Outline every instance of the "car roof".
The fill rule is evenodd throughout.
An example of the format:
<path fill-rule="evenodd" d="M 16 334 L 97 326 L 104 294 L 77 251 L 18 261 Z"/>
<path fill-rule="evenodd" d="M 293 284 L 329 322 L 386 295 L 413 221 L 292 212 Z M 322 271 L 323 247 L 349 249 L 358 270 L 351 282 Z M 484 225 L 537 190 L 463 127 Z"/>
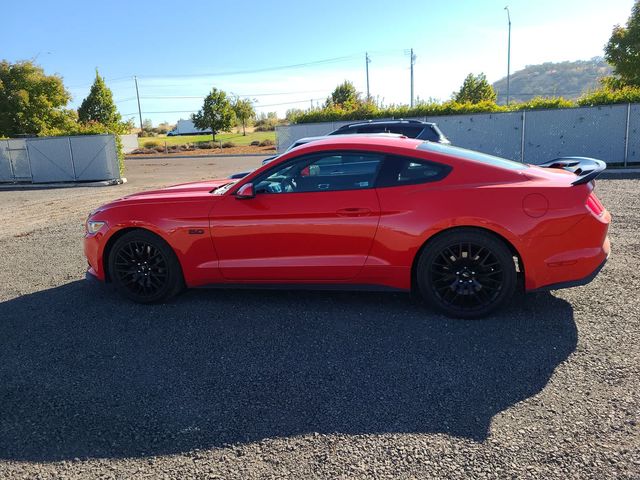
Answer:
<path fill-rule="evenodd" d="M 419 120 L 407 119 L 394 119 L 390 120 L 374 120 L 360 121 L 352 123 L 346 124 L 338 128 L 350 128 L 354 127 L 370 125 L 387 124 L 405 124 L 409 125 L 411 124 L 427 126 L 433 126 L 436 124 L 433 122 L 428 122 Z"/>
<path fill-rule="evenodd" d="M 381 133 L 356 134 L 340 135 L 344 138 L 361 137 L 403 138 L 407 138 L 404 135 L 395 133 L 379 132 Z M 309 137 L 304 137 L 297 140 L 293 142 L 289 148 L 290 148 L 294 145 L 299 144 L 298 146 L 312 142 L 316 142 L 322 140 L 335 138 L 335 136 L 329 135 L 325 135 L 321 136 Z"/>
<path fill-rule="evenodd" d="M 337 147 L 348 146 L 355 147 L 367 145 L 372 146 L 390 146 L 404 148 L 414 149 L 426 141 L 425 140 L 409 138 L 399 134 L 354 134 L 352 135 L 337 135 L 322 137 L 312 142 L 296 147 L 297 151 L 304 149 L 312 149 L 319 146 L 333 145 Z"/>
<path fill-rule="evenodd" d="M 389 147 L 409 151 L 416 151 L 428 152 L 458 162 L 469 162 L 487 168 L 496 168 L 504 170 L 520 170 L 528 168 L 526 164 L 490 155 L 476 151 L 439 143 L 399 136 L 391 137 L 371 135 L 342 135 L 338 136 L 330 136 L 325 139 L 297 147 L 296 153 L 312 153 L 321 146 L 320 151 L 328 151 L 334 149 L 346 148 L 350 150 L 367 149 L 366 147 Z"/>

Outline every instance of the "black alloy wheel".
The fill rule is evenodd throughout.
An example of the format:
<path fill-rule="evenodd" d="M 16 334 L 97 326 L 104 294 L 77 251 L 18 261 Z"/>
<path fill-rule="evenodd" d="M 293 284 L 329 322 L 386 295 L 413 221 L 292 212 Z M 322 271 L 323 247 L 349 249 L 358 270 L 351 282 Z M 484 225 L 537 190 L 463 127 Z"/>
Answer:
<path fill-rule="evenodd" d="M 439 236 L 427 245 L 419 261 L 418 270 L 418 286 L 423 296 L 439 310 L 449 316 L 461 318 L 475 318 L 484 316 L 498 308 L 513 295 L 516 284 L 516 272 L 512 254 L 506 245 L 497 237 L 487 232 L 471 229 L 457 229 Z"/>
<path fill-rule="evenodd" d="M 182 274 L 179 263 L 173 251 L 161 238 L 150 232 L 143 230 L 134 230 L 120 237 L 112 247 L 109 257 L 109 270 L 110 278 L 117 290 L 126 297 L 136 302 L 143 303 L 151 303 L 161 301 L 169 298 L 178 292 L 183 286 Z"/>

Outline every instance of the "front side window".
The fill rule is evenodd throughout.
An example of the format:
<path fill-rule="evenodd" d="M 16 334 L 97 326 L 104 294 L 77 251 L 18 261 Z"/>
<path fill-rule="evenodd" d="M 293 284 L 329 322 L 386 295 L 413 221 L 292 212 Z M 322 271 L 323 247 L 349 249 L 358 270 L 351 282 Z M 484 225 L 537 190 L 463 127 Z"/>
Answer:
<path fill-rule="evenodd" d="M 395 156 L 391 155 L 386 158 L 383 168 L 381 170 L 376 186 L 379 187 L 386 187 L 408 185 L 425 183 L 437 181 L 443 179 L 451 170 L 450 166 L 408 157 Z"/>
<path fill-rule="evenodd" d="M 329 153 L 308 155 L 298 158 L 265 173 L 263 177 L 255 179 L 256 193 L 262 193 L 275 194 L 367 189 L 373 187 L 384 157 L 384 155 L 380 154 L 353 152 L 327 152 Z"/>

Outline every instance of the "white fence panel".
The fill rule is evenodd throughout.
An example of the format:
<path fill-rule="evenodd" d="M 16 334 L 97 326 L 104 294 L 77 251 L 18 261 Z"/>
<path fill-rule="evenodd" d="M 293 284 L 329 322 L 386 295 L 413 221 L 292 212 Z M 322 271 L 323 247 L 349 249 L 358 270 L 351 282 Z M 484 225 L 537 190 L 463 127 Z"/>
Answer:
<path fill-rule="evenodd" d="M 123 153 L 126 154 L 130 153 L 135 150 L 139 148 L 138 145 L 138 134 L 127 134 L 125 135 L 120 135 L 119 137 L 121 141 L 123 149 Z"/>
<path fill-rule="evenodd" d="M 524 159 L 526 163 L 538 164 L 563 156 L 587 156 L 603 160 L 608 163 L 623 163 L 625 158 L 625 138 L 627 114 L 627 105 L 612 105 L 610 106 L 590 107 L 556 110 L 539 110 L 526 113 L 524 152 Z"/>
<path fill-rule="evenodd" d="M 471 149 L 521 162 L 522 156 L 522 112 L 511 112 L 502 114 L 478 114 L 431 117 L 427 120 L 436 123 L 443 132 L 451 141 L 453 145 Z"/>

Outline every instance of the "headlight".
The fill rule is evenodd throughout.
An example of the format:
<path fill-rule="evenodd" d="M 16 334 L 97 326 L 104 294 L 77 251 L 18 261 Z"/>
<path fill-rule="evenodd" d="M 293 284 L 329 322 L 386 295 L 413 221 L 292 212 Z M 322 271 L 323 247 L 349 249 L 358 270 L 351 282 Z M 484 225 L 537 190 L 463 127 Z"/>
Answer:
<path fill-rule="evenodd" d="M 100 221 L 87 221 L 86 227 L 88 233 L 93 234 L 97 233 L 105 224 L 106 226 L 106 222 Z"/>

